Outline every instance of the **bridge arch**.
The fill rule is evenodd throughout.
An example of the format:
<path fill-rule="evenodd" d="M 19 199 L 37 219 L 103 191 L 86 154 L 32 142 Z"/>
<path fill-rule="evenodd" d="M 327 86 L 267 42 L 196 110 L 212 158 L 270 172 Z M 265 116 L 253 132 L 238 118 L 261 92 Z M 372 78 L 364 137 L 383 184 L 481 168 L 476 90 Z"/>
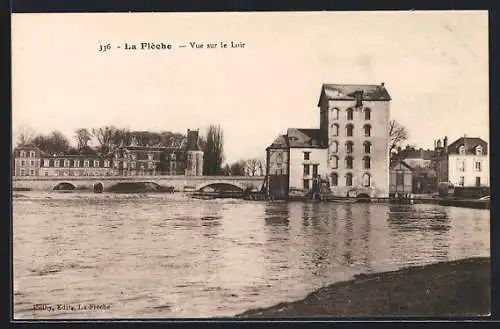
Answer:
<path fill-rule="evenodd" d="M 64 190 L 66 191 L 71 190 L 75 190 L 76 186 L 71 183 L 67 182 L 61 182 L 59 183 L 53 187 L 53 190 Z"/>
<path fill-rule="evenodd" d="M 93 192 L 96 193 L 102 193 L 104 189 L 104 185 L 100 182 L 97 182 L 93 184 Z"/>
<path fill-rule="evenodd" d="M 209 189 L 214 189 L 215 191 L 222 190 L 239 191 L 243 191 L 247 189 L 247 186 L 243 186 L 243 185 L 237 182 L 219 181 L 213 181 L 209 182 L 205 182 L 198 184 L 195 188 L 196 191 L 203 191 Z"/>

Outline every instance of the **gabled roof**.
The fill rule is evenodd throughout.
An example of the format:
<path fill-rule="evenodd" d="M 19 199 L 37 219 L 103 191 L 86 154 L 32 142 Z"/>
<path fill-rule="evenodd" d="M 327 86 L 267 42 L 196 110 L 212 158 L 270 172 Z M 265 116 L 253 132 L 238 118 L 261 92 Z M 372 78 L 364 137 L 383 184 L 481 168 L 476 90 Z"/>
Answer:
<path fill-rule="evenodd" d="M 390 162 L 390 168 L 392 169 L 399 164 L 400 164 L 412 171 L 414 170 L 414 168 L 407 164 L 404 160 L 398 159 L 391 159 Z"/>
<path fill-rule="evenodd" d="M 327 97 L 328 100 L 356 100 L 355 93 L 361 91 L 363 96 L 361 100 L 368 101 L 390 101 L 391 97 L 383 84 L 379 85 L 371 84 L 334 84 L 326 83 L 322 85 L 321 93 L 318 104 L 319 107 L 321 102 L 322 97 Z"/>
<path fill-rule="evenodd" d="M 280 135 L 274 140 L 272 144 L 267 147 L 266 150 L 269 149 L 274 148 L 278 149 L 283 148 L 287 148 L 289 147 L 288 142 L 287 135 Z"/>
<path fill-rule="evenodd" d="M 322 144 L 321 131 L 320 129 L 307 129 L 293 128 L 289 128 L 287 131 L 288 144 L 290 148 L 326 148 L 326 146 Z"/>
<path fill-rule="evenodd" d="M 487 155 L 488 150 L 487 149 L 488 143 L 480 138 L 476 137 L 462 137 L 451 143 L 448 147 L 448 154 L 459 154 L 459 149 L 461 145 L 465 145 L 465 151 L 468 155 L 476 153 L 476 147 L 481 146 L 483 155 Z"/>

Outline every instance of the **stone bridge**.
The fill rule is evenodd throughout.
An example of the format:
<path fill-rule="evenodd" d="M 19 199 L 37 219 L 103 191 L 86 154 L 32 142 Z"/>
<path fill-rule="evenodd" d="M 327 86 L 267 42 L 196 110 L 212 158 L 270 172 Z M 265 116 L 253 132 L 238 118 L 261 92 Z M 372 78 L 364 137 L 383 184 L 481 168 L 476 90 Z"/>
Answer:
<path fill-rule="evenodd" d="M 225 185 L 238 188 L 243 190 L 248 188 L 260 190 L 264 180 L 264 176 L 157 176 L 54 176 L 49 177 L 43 176 L 29 176 L 13 177 L 12 186 L 14 190 L 18 190 L 22 189 L 38 191 L 47 191 L 52 190 L 58 185 L 62 183 L 68 183 L 73 185 L 76 189 L 89 190 L 93 190 L 95 184 L 101 183 L 105 190 L 121 182 L 150 182 L 165 186 L 173 187 L 177 191 L 195 191 L 210 187 Z"/>

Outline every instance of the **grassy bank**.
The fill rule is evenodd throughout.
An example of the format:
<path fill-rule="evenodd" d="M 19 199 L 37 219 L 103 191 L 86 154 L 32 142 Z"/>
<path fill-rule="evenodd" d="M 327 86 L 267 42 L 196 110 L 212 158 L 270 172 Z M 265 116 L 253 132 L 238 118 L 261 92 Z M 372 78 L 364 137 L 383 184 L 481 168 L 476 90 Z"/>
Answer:
<path fill-rule="evenodd" d="M 352 280 L 333 284 L 315 291 L 301 300 L 288 303 L 283 303 L 267 308 L 250 310 L 236 316 L 238 317 L 281 317 L 322 316 L 342 317 L 413 316 L 456 316 L 489 315 L 491 308 L 491 290 L 490 286 L 491 278 L 491 263 L 489 258 L 474 258 L 403 269 L 397 271 L 357 276 Z"/>

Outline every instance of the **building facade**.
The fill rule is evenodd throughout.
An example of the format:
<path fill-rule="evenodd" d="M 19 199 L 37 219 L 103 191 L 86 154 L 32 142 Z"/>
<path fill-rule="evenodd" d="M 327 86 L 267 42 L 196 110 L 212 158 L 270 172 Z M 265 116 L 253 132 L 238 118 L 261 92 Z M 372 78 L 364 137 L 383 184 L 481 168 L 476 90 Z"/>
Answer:
<path fill-rule="evenodd" d="M 328 158 L 328 173 L 332 193 L 339 195 L 348 195 L 353 189 L 358 194 L 362 193 L 371 196 L 385 197 L 389 194 L 389 134 L 390 104 L 391 98 L 383 83 L 379 85 L 351 85 L 323 84 L 318 105 L 320 109 L 320 126 L 323 136 L 323 140 L 327 142 Z"/>
<path fill-rule="evenodd" d="M 389 133 L 390 97 L 384 85 L 359 85 L 323 84 L 318 104 L 320 111 L 320 129 L 307 129 L 289 128 L 286 135 L 279 136 L 267 149 L 267 172 L 270 192 L 274 192 L 272 180 L 277 181 L 278 172 L 287 181 L 288 193 L 304 193 L 310 191 L 316 181 L 327 181 L 331 192 L 335 195 L 346 196 L 365 194 L 371 196 L 387 196 L 389 192 L 389 152 L 388 147 Z M 282 156 L 277 154 L 286 154 L 288 170 L 283 170 Z"/>
<path fill-rule="evenodd" d="M 449 182 L 456 186 L 475 187 L 490 187 L 489 166 L 488 143 L 480 138 L 472 137 L 461 137 L 447 147 L 448 163 L 448 168 Z"/>
<path fill-rule="evenodd" d="M 19 147 L 14 150 L 14 168 L 13 172 L 14 176 L 123 176 L 158 175 L 178 175 L 203 176 L 203 152 L 199 145 L 198 131 L 189 130 L 186 139 L 180 147 L 144 146 L 138 145 L 134 142 L 127 146 L 121 146 L 106 155 L 88 154 L 71 155 L 65 154 L 49 154 L 32 145 Z"/>
<path fill-rule="evenodd" d="M 389 196 L 403 195 L 402 196 L 413 193 L 413 168 L 409 165 L 403 160 L 398 159 L 391 162 L 390 169 L 390 173 Z"/>

